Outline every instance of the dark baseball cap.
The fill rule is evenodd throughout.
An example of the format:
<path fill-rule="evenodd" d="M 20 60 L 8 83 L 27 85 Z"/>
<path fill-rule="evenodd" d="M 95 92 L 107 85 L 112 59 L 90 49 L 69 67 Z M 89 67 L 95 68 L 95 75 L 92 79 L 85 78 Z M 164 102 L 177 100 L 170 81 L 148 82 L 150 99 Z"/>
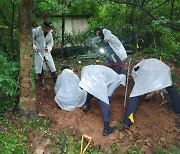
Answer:
<path fill-rule="evenodd" d="M 43 22 L 43 26 L 47 28 L 48 29 L 53 29 L 54 28 L 51 22 L 45 21 Z"/>

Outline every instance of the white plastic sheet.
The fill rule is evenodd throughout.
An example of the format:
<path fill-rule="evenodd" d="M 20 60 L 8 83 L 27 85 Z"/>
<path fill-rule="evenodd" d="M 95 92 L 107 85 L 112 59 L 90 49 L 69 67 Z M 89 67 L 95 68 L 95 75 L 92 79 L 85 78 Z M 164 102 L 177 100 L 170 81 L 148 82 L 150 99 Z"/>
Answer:
<path fill-rule="evenodd" d="M 44 58 L 45 56 L 48 65 L 51 71 L 51 72 L 55 72 L 56 70 L 55 66 L 51 53 L 52 48 L 54 44 L 53 40 L 52 31 L 52 30 L 48 33 L 46 37 L 44 39 L 44 34 L 41 27 L 42 26 L 35 28 L 32 30 L 33 40 L 33 46 L 34 50 L 38 49 L 38 54 L 35 50 L 35 67 L 36 73 L 41 73 L 43 65 L 43 61 L 42 57 Z M 49 49 L 48 50 L 48 52 L 45 52 L 45 48 Z"/>
<path fill-rule="evenodd" d="M 79 87 L 79 79 L 78 77 L 72 70 L 68 69 L 64 69 L 62 73 L 58 76 L 57 81 L 55 87 L 55 91 L 56 95 L 54 100 L 55 100 L 58 105 L 63 109 L 70 111 L 76 108 L 76 107 L 80 107 L 84 104 L 86 100 L 87 92 Z"/>
<path fill-rule="evenodd" d="M 108 104 L 109 104 L 109 101 L 108 96 L 111 96 L 116 88 L 121 84 L 125 86 L 126 76 L 122 74 L 120 75 L 115 72 L 115 71 L 108 67 L 100 65 L 89 65 L 82 68 L 81 75 L 80 87 L 82 88 L 95 97 Z"/>
<path fill-rule="evenodd" d="M 116 36 L 111 33 L 112 32 L 106 29 L 103 29 L 104 39 L 105 40 L 109 40 L 109 42 L 108 42 L 111 47 L 116 54 L 122 61 L 126 59 L 127 58 L 127 54 L 125 49 L 121 42 L 120 41 Z"/>
<path fill-rule="evenodd" d="M 132 91 L 130 95 L 130 97 L 133 97 L 143 95 L 153 91 L 160 90 L 167 87 L 172 85 L 171 73 L 170 70 L 169 66 L 168 66 L 159 60 L 152 58 L 150 59 L 145 59 L 140 62 L 133 68 L 132 72 L 132 76 L 134 80 L 135 84 Z M 139 65 L 140 68 L 136 71 L 135 72 L 134 68 L 137 68 Z"/>

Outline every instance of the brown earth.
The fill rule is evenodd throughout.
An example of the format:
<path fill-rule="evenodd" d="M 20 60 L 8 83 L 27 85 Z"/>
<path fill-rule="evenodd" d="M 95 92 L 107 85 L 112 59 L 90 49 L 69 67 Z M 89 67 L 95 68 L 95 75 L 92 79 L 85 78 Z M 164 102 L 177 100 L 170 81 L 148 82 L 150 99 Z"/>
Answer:
<path fill-rule="evenodd" d="M 91 101 L 91 108 L 86 114 L 80 109 L 76 109 L 70 112 L 60 109 L 56 104 L 54 100 L 54 86 L 51 80 L 46 80 L 45 86 L 37 85 L 37 100 L 39 104 L 40 112 L 41 113 L 52 119 L 51 131 L 54 131 L 65 128 L 69 128 L 71 130 L 79 132 L 81 134 L 86 134 L 92 137 L 93 145 L 99 145 L 103 147 L 112 145 L 113 143 L 117 143 L 122 149 L 126 149 L 136 144 L 142 147 L 147 151 L 155 147 L 169 147 L 172 143 L 176 145 L 180 146 L 180 116 L 173 113 L 173 110 L 170 102 L 163 104 L 161 99 L 153 99 L 149 102 L 145 102 L 143 98 L 141 98 L 136 114 L 135 119 L 135 123 L 131 126 L 130 130 L 119 130 L 112 134 L 107 137 L 102 137 L 103 124 L 102 117 L 98 103 L 94 97 Z M 114 93 L 112 98 L 111 105 L 112 116 L 111 121 L 111 125 L 118 125 L 118 121 L 122 121 L 124 115 L 125 109 L 123 105 L 125 88 L 120 86 Z M 133 84 L 131 78 L 129 88 L 129 92 L 131 91 Z"/>

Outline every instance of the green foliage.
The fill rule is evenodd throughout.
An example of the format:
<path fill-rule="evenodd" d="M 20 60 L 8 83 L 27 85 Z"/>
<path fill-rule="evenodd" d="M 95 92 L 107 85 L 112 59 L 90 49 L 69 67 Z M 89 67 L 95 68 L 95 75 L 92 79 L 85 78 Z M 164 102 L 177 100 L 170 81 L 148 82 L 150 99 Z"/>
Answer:
<path fill-rule="evenodd" d="M 48 134 L 49 130 L 48 129 L 49 125 L 49 121 L 45 119 L 39 119 L 31 121 L 27 120 L 23 120 L 16 117 L 18 116 L 12 116 L 11 118 L 12 120 L 8 120 L 7 118 L 0 118 L 0 123 L 1 127 L 0 134 L 0 153 L 6 154 L 13 153 L 23 154 L 28 152 L 28 145 L 27 145 L 29 141 L 28 137 L 28 133 L 34 133 L 38 131 L 41 132 L 42 135 Z M 18 122 L 19 123 L 14 123 L 13 120 Z"/>
<path fill-rule="evenodd" d="M 17 27 L 18 23 L 18 6 L 19 0 L 1 0 L 0 3 L 0 37 L 0 50 L 3 50 L 9 57 L 13 57 L 15 59 L 19 59 L 17 55 L 18 55 L 19 52 L 18 33 Z"/>
<path fill-rule="evenodd" d="M 180 52 L 179 47 L 180 45 L 178 41 L 179 34 L 174 32 L 169 28 L 164 27 L 160 24 L 162 21 L 162 19 L 159 20 L 161 21 L 154 21 L 151 28 L 152 35 L 155 35 L 151 38 L 154 39 L 150 44 L 149 42 L 148 48 L 147 48 L 143 50 L 147 53 L 149 53 L 154 57 L 159 58 L 161 55 L 164 60 L 170 60 L 178 64 L 180 64 L 179 60 Z M 165 22 L 168 20 L 164 19 L 163 18 L 163 22 Z"/>
<path fill-rule="evenodd" d="M 79 136 L 74 132 L 66 130 L 65 131 L 58 133 L 57 131 L 55 135 L 54 134 L 52 140 L 53 142 L 47 148 L 49 153 L 59 153 L 57 154 L 65 153 L 74 154 L 78 154 L 80 153 L 81 145 L 81 137 L 77 137 Z M 91 153 L 102 154 L 104 153 L 103 150 L 98 147 L 95 147 L 89 146 L 86 151 L 85 153 Z M 84 141 L 83 144 L 84 145 L 83 148 L 84 149 L 87 144 L 87 141 Z"/>
<path fill-rule="evenodd" d="M 18 77 L 19 71 L 19 66 L 18 62 L 14 62 L 11 60 L 6 58 L 4 54 L 1 51 L 0 54 L 0 73 L 0 97 L 1 95 L 0 104 L 0 113 L 1 113 L 5 110 L 12 110 L 17 102 L 17 97 L 19 93 L 18 91 L 19 87 Z"/>
<path fill-rule="evenodd" d="M 66 15 L 90 15 L 96 12 L 97 8 L 98 8 L 97 1 L 93 0 L 64 0 L 64 2 L 57 0 L 36 0 L 36 13 L 40 14 L 44 16 L 51 15 L 62 15 L 64 13 Z"/>
<path fill-rule="evenodd" d="M 37 13 L 41 13 L 39 14 L 43 13 L 44 14 L 56 12 L 59 10 L 57 9 L 61 9 L 58 7 L 60 7 L 58 3 L 58 0 L 36 0 L 36 4 L 35 2 L 36 6 L 36 8 L 35 8 Z"/>
<path fill-rule="evenodd" d="M 155 149 L 154 153 L 157 154 L 180 154 L 180 148 L 176 147 L 177 146 L 173 146 L 168 149 L 158 148 Z"/>
<path fill-rule="evenodd" d="M 144 154 L 144 149 L 137 146 L 133 146 L 135 147 L 130 148 L 127 150 L 128 154 Z"/>

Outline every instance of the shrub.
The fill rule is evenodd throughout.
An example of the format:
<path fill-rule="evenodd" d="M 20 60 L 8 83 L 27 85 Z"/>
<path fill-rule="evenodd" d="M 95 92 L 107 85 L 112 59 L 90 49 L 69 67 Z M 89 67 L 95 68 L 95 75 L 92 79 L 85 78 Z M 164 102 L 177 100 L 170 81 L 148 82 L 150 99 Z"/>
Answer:
<path fill-rule="evenodd" d="M 1 51 L 0 56 L 0 91 L 0 113 L 4 112 L 6 110 L 12 110 L 15 106 L 17 102 L 17 98 L 19 93 L 19 84 L 18 80 L 19 70 L 19 63 L 17 62 L 15 62 L 6 58 L 6 57 Z"/>

